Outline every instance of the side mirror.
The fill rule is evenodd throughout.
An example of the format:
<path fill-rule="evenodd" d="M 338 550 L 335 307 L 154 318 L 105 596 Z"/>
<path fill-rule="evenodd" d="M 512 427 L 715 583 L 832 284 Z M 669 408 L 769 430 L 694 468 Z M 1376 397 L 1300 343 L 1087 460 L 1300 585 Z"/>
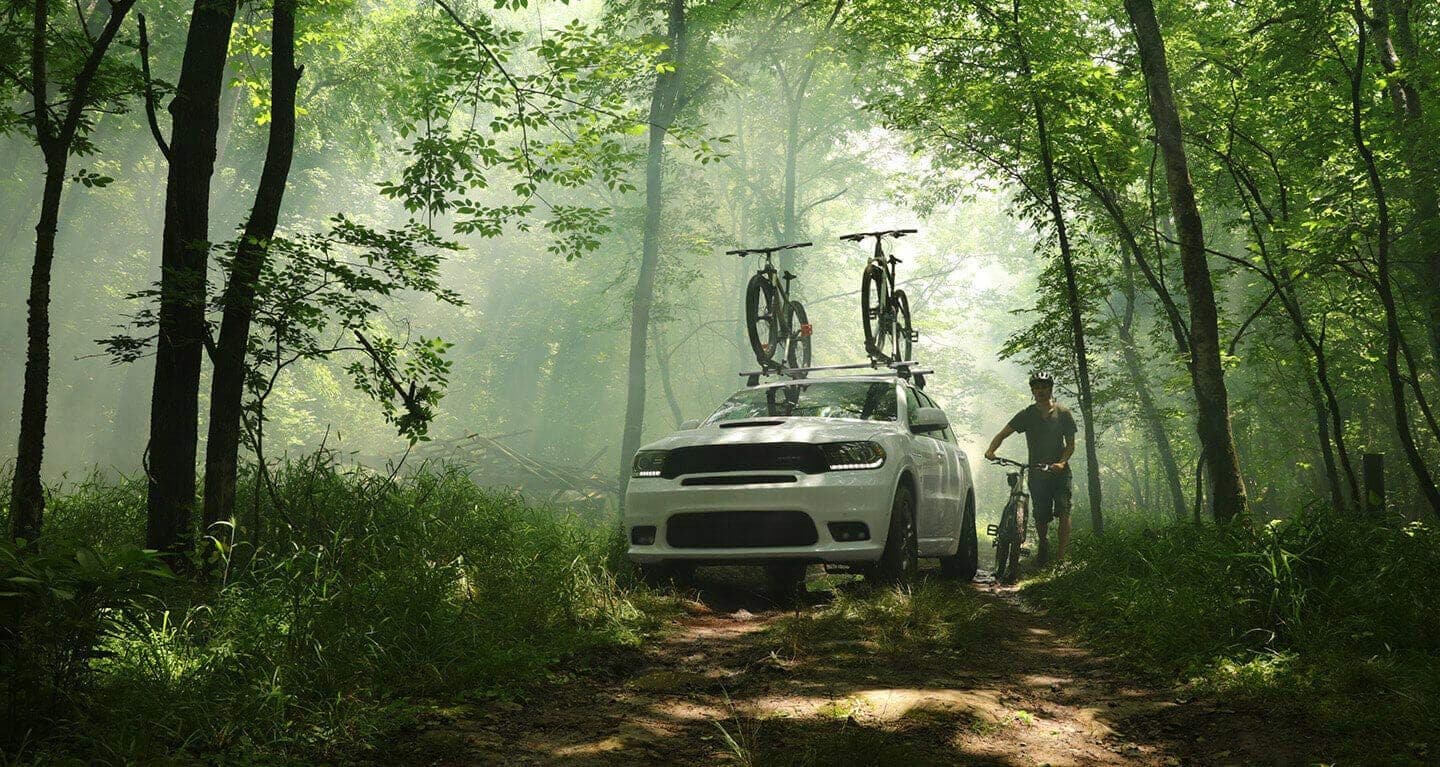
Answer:
<path fill-rule="evenodd" d="M 948 418 L 942 409 L 932 407 L 919 407 L 911 425 L 912 432 L 922 434 L 941 431 L 949 427 Z"/>
<path fill-rule="evenodd" d="M 699 427 L 702 422 L 698 419 L 689 419 L 682 422 L 679 426 L 679 430 L 691 430 Z"/>

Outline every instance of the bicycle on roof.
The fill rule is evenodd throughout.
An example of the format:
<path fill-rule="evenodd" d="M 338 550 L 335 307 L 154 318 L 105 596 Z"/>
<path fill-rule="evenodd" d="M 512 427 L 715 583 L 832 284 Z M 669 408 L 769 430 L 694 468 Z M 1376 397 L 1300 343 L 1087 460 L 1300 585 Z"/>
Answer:
<path fill-rule="evenodd" d="M 736 255 L 742 258 L 751 254 L 764 255 L 764 263 L 747 284 L 745 299 L 746 324 L 750 343 L 763 372 L 779 372 L 787 368 L 808 368 L 811 361 L 811 328 L 803 304 L 791 299 L 790 283 L 797 277 L 792 272 L 778 270 L 773 263 L 774 254 L 781 251 L 812 246 L 811 241 L 764 248 L 748 248 L 726 251 L 726 255 Z"/>
<path fill-rule="evenodd" d="M 851 233 L 840 237 L 842 241 L 861 243 L 867 238 L 874 238 L 874 249 L 862 273 L 861 309 L 866 351 L 873 361 L 884 363 L 907 361 L 911 359 L 913 344 L 918 338 L 918 333 L 913 330 L 908 298 L 903 290 L 896 288 L 895 266 L 902 261 L 884 251 L 884 241 L 888 236 L 896 239 L 917 232 L 916 228 Z"/>

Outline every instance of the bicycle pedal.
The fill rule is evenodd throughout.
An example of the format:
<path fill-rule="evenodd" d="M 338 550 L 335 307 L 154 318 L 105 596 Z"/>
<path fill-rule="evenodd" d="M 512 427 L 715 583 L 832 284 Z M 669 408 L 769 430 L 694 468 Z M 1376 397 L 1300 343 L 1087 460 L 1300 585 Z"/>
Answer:
<path fill-rule="evenodd" d="M 991 524 L 986 526 L 986 535 L 993 537 L 998 534 L 998 529 L 997 525 Z"/>
<path fill-rule="evenodd" d="M 913 343 L 919 341 L 919 332 L 915 330 L 909 331 L 909 341 Z"/>

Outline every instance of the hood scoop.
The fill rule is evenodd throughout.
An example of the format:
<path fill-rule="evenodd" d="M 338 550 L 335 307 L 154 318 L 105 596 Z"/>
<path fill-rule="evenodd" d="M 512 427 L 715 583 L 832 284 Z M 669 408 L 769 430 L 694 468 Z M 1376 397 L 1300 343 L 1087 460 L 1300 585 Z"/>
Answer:
<path fill-rule="evenodd" d="M 780 420 L 749 420 L 745 421 L 730 422 L 718 424 L 719 428 L 731 428 L 772 426 L 782 425 L 784 422 Z"/>

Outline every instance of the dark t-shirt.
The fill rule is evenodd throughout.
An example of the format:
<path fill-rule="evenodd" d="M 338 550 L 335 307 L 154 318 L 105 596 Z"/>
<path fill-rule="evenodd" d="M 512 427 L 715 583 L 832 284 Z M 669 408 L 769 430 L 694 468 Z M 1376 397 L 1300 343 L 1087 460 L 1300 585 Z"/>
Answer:
<path fill-rule="evenodd" d="M 1057 402 L 1048 417 L 1042 413 L 1037 405 L 1033 404 L 1016 414 L 1009 422 L 1009 427 L 1016 432 L 1025 433 L 1030 463 L 1053 463 L 1060 460 L 1064 449 L 1064 437 L 1074 438 L 1077 430 L 1075 421 L 1070 410 Z"/>

